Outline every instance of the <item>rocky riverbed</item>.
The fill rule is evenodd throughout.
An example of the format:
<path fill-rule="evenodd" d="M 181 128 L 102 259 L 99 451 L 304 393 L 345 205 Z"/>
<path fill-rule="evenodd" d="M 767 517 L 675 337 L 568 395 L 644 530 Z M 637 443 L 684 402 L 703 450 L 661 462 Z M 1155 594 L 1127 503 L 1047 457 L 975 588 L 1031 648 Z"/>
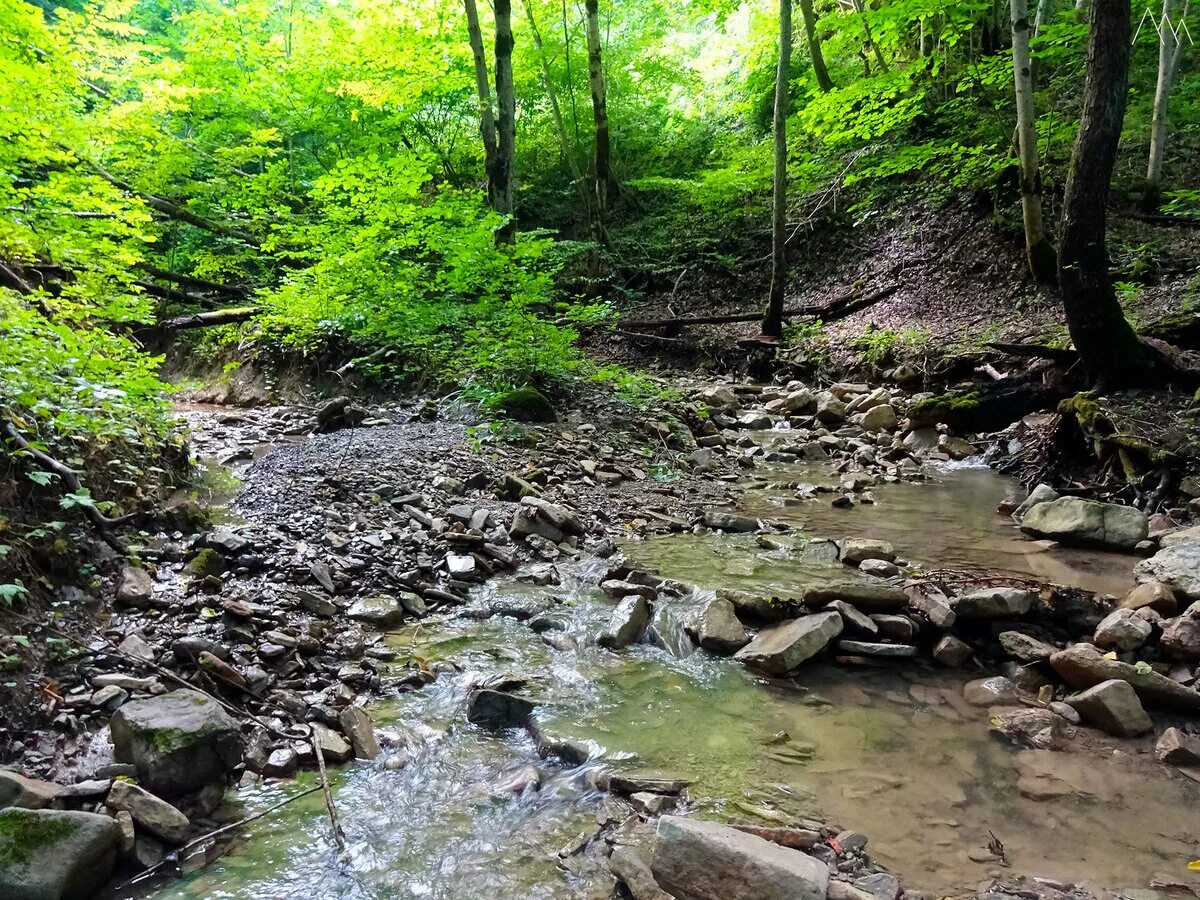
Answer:
<path fill-rule="evenodd" d="M 1161 517 L 1038 488 L 1028 499 L 990 472 L 960 468 L 987 447 L 934 428 L 905 429 L 905 395 L 848 383 L 819 390 L 793 385 L 683 385 L 690 399 L 634 428 L 626 411 L 595 406 L 504 433 L 462 425 L 430 405 L 184 410 L 216 500 L 236 495 L 226 510 L 178 497 L 171 531 L 147 536 L 139 565 L 110 560 L 117 615 L 71 637 L 88 651 L 66 667 L 46 707 L 53 726 L 14 745 L 13 771 L 0 776 L 1 820 L 0 887 L 16 896 L 87 896 L 111 878 L 153 874 L 116 895 L 325 896 L 611 896 L 616 888 L 639 897 L 915 897 L 923 892 L 1037 895 L 1193 889 L 1187 863 L 1195 857 L 1196 669 L 1200 648 L 1200 534 L 1188 529 L 1188 508 Z M 205 836 L 300 792 L 329 769 L 331 818 L 318 791 L 245 827 Z M 928 539 L 919 518 L 893 513 L 930 495 Z"/>

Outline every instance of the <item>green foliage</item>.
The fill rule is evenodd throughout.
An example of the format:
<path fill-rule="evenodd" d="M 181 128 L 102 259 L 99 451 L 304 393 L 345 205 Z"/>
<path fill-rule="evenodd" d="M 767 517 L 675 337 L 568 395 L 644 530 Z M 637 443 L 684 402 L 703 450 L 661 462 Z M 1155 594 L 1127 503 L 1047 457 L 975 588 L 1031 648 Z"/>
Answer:
<path fill-rule="evenodd" d="M 893 363 L 906 352 L 916 350 L 929 340 L 929 334 L 919 329 L 908 329 L 898 332 L 886 328 L 881 329 L 869 324 L 861 334 L 852 339 L 848 344 L 867 364 L 877 367 Z"/>

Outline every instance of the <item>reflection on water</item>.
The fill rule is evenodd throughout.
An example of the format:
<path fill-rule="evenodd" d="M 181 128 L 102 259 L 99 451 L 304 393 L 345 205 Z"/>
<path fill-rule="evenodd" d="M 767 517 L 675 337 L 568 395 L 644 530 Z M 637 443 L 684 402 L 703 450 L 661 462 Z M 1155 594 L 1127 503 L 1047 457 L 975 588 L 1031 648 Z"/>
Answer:
<path fill-rule="evenodd" d="M 819 536 L 839 538 L 847 535 L 889 540 L 903 557 L 929 568 L 988 568 L 1120 596 L 1132 587 L 1133 556 L 1105 552 L 1060 548 L 1049 550 L 1023 536 L 1010 517 L 997 514 L 997 507 L 1004 501 L 1019 502 L 1025 495 L 1017 482 L 984 467 L 951 466 L 933 471 L 930 482 L 882 484 L 870 489 L 877 503 L 857 505 L 850 509 L 832 508 L 829 494 L 807 502 L 796 501 L 792 491 L 768 488 L 747 491 L 743 506 L 748 513 L 791 524 Z M 838 484 L 825 465 L 809 464 L 762 467 L 758 474 L 772 482 Z"/>

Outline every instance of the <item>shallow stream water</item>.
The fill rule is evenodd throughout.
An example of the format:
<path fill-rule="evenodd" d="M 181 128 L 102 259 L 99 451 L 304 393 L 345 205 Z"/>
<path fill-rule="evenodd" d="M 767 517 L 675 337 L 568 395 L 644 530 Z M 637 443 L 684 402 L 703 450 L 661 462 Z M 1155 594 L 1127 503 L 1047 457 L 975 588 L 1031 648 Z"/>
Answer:
<path fill-rule="evenodd" d="M 608 896 L 608 880 L 577 856 L 561 867 L 557 852 L 594 824 L 605 796 L 588 787 L 587 771 L 597 766 L 648 768 L 693 779 L 694 814 L 771 824 L 809 816 L 867 833 L 872 856 L 904 878 L 906 886 L 945 895 L 970 894 L 992 871 L 1047 876 L 1099 888 L 1146 889 L 1153 880 L 1188 882 L 1187 862 L 1200 856 L 1200 786 L 1157 764 L 1147 741 L 1128 742 L 1116 753 L 1019 751 L 988 736 L 987 713 L 962 702 L 963 675 L 920 665 L 849 670 L 826 664 L 808 666 L 793 681 L 768 682 L 728 660 L 691 650 L 677 623 L 716 586 L 769 587 L 834 574 L 757 545 L 753 537 L 677 535 L 630 543 L 625 550 L 639 563 L 700 588 L 659 604 L 661 647 L 642 645 L 614 654 L 589 645 L 570 651 L 553 650 L 526 627 L 508 618 L 418 625 L 395 640 L 397 649 L 428 661 L 452 660 L 461 670 L 416 693 L 391 693 L 371 710 L 383 736 L 407 744 L 411 760 L 401 771 L 387 771 L 381 761 L 352 763 L 335 774 L 337 803 L 349 841 L 349 860 L 336 862 L 319 793 L 249 825 L 238 848 L 203 871 L 155 892 L 158 898 L 545 898 Z M 857 535 L 890 539 L 902 554 L 921 566 L 996 569 L 1116 592 L 1128 584 L 1131 557 L 1034 549 L 994 509 L 1017 488 L 988 470 L 962 467 L 935 473 L 930 484 L 879 486 L 875 505 L 835 511 L 823 499 L 792 506 L 793 488 L 762 488 L 749 493 L 745 510 L 831 537 Z M 488 735 L 465 723 L 465 701 L 472 684 L 510 673 L 529 679 L 540 722 L 553 733 L 593 741 L 599 761 L 577 768 L 539 759 L 527 734 Z M 596 572 L 572 571 L 553 589 L 518 583 L 481 588 L 527 599 L 548 593 L 566 599 L 567 632 L 581 639 L 599 632 L 612 605 L 593 586 Z M 544 771 L 542 788 L 518 797 L 495 788 L 532 763 Z M 247 811 L 267 806 L 309 781 L 243 791 Z M 1002 869 L 982 849 L 993 835 L 1003 842 L 1012 869 Z M 794 482 L 823 473 L 782 466 L 764 477 Z"/>

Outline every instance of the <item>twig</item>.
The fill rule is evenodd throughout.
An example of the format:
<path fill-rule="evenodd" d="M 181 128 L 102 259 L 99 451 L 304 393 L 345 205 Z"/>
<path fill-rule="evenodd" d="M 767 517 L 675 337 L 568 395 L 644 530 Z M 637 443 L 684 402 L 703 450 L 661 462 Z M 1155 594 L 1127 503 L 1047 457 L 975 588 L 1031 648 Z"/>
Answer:
<path fill-rule="evenodd" d="M 174 853 L 174 860 L 181 858 L 193 847 L 257 820 L 295 801 L 321 790 L 321 786 L 314 786 L 291 796 L 265 809 L 202 835 L 186 843 Z M 142 881 L 148 878 L 173 859 L 167 857 L 117 887 L 117 892 Z"/>
<path fill-rule="evenodd" d="M 346 850 L 346 839 L 339 822 L 327 774 L 324 757 L 315 729 L 310 725 L 310 741 L 317 759 L 323 794 L 335 842 L 340 854 Z"/>

